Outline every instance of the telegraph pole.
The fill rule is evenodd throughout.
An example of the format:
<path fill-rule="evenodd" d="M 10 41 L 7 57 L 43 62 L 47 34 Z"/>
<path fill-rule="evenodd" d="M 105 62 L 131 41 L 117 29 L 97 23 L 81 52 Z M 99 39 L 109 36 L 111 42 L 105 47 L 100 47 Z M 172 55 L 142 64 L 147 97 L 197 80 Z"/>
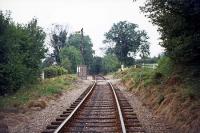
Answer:
<path fill-rule="evenodd" d="M 82 57 L 83 57 L 83 36 L 84 38 L 83 33 L 83 27 L 81 30 L 81 37 L 80 50 Z M 85 64 L 84 59 L 85 58 L 82 58 L 83 60 L 83 66 Z"/>
<path fill-rule="evenodd" d="M 83 31 L 83 27 L 79 33 L 81 32 L 81 36 L 80 47 L 80 51 L 82 58 L 82 64 L 78 65 L 77 68 L 78 77 L 81 77 L 81 79 L 87 79 L 87 65 L 86 67 L 85 62 L 83 56 L 83 38 L 84 40 Z"/>

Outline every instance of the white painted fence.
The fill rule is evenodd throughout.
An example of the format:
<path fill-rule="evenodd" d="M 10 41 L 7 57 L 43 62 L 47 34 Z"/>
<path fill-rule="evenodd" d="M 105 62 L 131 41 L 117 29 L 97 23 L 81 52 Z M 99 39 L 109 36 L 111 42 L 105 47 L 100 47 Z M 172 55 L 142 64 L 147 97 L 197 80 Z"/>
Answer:
<path fill-rule="evenodd" d="M 146 64 L 142 63 L 144 64 L 134 65 L 135 69 L 137 66 L 142 66 L 140 67 L 145 68 L 156 69 L 158 65 L 157 63 L 151 64 Z"/>

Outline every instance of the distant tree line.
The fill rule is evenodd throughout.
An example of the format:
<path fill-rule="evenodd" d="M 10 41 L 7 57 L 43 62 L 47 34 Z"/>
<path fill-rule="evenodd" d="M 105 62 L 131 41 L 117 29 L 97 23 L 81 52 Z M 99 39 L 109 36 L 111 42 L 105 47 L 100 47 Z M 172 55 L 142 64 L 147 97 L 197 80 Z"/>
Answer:
<path fill-rule="evenodd" d="M 53 49 L 53 53 L 52 53 L 44 60 L 43 65 L 45 67 L 51 66 L 51 65 L 55 64 L 63 67 L 68 70 L 69 73 L 76 73 L 77 65 L 83 64 L 87 65 L 89 72 L 91 69 L 91 65 L 93 61 L 93 58 L 94 50 L 92 50 L 93 45 L 89 36 L 87 35 L 83 35 L 83 38 L 79 32 L 71 33 L 68 37 L 68 29 L 63 27 L 62 25 L 55 25 L 52 29 L 50 35 L 50 41 L 49 43 L 50 45 Z M 80 48 L 82 43 L 83 48 L 82 49 L 82 55 Z"/>
<path fill-rule="evenodd" d="M 76 69 L 77 65 L 81 64 L 85 64 L 88 68 L 88 72 L 91 74 L 106 73 L 115 71 L 120 68 L 120 65 L 123 64 L 129 66 L 135 64 L 135 57 L 136 53 L 140 52 L 140 57 L 143 59 L 148 58 L 149 54 L 149 46 L 148 37 L 145 31 L 135 30 L 139 27 L 135 24 L 125 21 L 121 21 L 118 23 L 113 25 L 110 31 L 105 34 L 106 40 L 105 38 L 104 43 L 108 44 L 106 50 L 104 57 L 98 57 L 94 56 L 94 52 L 92 49 L 93 45 L 89 36 L 85 35 L 82 36 L 79 32 L 72 33 L 68 35 L 68 29 L 60 25 L 55 25 L 52 29 L 50 35 L 50 44 L 53 48 L 53 52 L 50 56 L 45 59 L 43 66 L 50 66 L 54 63 L 63 67 L 71 73 L 76 73 Z M 112 45 L 114 42 L 114 48 Z M 82 44 L 82 50 L 81 48 L 81 43 Z M 81 50 L 83 51 L 81 55 Z"/>
<path fill-rule="evenodd" d="M 91 68 L 91 74 L 100 74 L 98 73 L 104 74 L 117 71 L 120 67 L 120 63 L 118 59 L 115 55 L 108 54 L 103 57 L 94 57 L 93 62 Z"/>
<path fill-rule="evenodd" d="M 69 33 L 67 27 L 55 24 L 49 34 L 45 33 L 43 29 L 38 26 L 37 19 L 33 18 L 29 23 L 24 25 L 16 23 L 11 19 L 9 11 L 4 13 L 1 10 L 0 15 L 0 57 L 0 95 L 7 93 L 12 93 L 23 87 L 35 83 L 39 78 L 42 71 L 45 71 L 45 77 L 49 78 L 68 73 L 76 73 L 77 65 L 83 64 L 87 65 L 89 74 L 94 74 L 114 72 L 119 69 L 121 64 L 129 66 L 135 63 L 135 54 L 139 52 L 142 59 L 148 58 L 149 52 L 149 48 L 148 37 L 145 31 L 135 30 L 138 28 L 137 25 L 124 21 L 114 24 L 111 28 L 105 35 L 105 39 L 104 43 L 108 44 L 106 50 L 104 57 L 98 57 L 94 56 L 93 44 L 89 36 L 84 34 L 83 35 L 79 32 Z M 51 48 L 52 52 L 48 53 L 48 49 L 45 49 L 45 44 L 46 34 L 49 38 L 48 44 Z"/>

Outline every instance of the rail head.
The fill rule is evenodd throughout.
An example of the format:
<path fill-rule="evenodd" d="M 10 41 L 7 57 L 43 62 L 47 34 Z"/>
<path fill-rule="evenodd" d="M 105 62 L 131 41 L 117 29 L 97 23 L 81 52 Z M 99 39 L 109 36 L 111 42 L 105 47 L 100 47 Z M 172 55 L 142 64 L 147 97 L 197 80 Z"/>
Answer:
<path fill-rule="evenodd" d="M 122 133 L 126 133 L 126 129 L 125 125 L 124 120 L 120 106 L 119 101 L 114 88 L 110 82 L 108 80 L 108 82 L 111 87 L 114 94 L 115 99 L 117 106 L 118 111 L 120 120 L 122 131 Z"/>
<path fill-rule="evenodd" d="M 76 107 L 70 114 L 60 125 L 54 132 L 55 133 L 59 133 L 67 122 L 71 119 L 77 110 L 78 110 L 85 100 L 87 98 L 94 88 L 96 84 L 96 80 L 95 80 L 90 90 L 89 91 L 81 101 Z"/>

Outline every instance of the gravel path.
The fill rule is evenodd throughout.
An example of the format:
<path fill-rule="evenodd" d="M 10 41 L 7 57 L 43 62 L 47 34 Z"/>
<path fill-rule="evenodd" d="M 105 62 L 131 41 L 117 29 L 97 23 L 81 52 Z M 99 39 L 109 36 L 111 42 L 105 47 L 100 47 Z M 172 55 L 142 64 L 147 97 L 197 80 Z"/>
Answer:
<path fill-rule="evenodd" d="M 92 83 L 91 78 L 88 80 L 80 80 L 75 82 L 71 87 L 72 89 L 65 92 L 62 96 L 55 100 L 51 100 L 48 104 L 46 108 L 40 111 L 28 111 L 25 113 L 3 113 L 4 117 L 3 121 L 8 125 L 9 131 L 11 133 L 38 133 L 44 130 L 48 124 L 54 120 L 59 115 L 75 101 L 90 84 Z"/>
<path fill-rule="evenodd" d="M 122 92 L 129 102 L 133 108 L 135 112 L 136 113 L 139 120 L 147 133 L 177 133 L 179 132 L 174 129 L 173 130 L 173 126 L 165 121 L 161 116 L 156 116 L 158 115 L 153 114 L 153 112 L 143 105 L 143 104 L 138 98 L 135 94 L 127 90 L 120 82 L 120 80 L 109 80 L 118 87 Z"/>

